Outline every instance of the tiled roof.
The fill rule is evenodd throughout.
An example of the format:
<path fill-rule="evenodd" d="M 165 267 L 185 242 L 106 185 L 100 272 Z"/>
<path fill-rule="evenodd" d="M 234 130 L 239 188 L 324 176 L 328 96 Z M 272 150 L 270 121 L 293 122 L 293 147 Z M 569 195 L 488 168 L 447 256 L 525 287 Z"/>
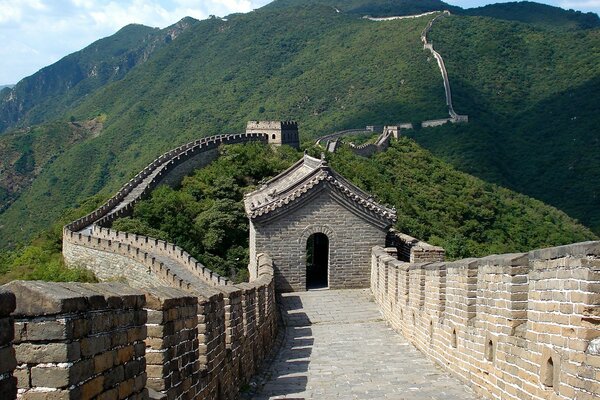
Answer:
<path fill-rule="evenodd" d="M 287 170 L 272 179 L 255 191 L 246 195 L 244 202 L 247 215 L 252 219 L 259 219 L 276 213 L 280 214 L 298 204 L 312 192 L 325 185 L 340 195 L 346 205 L 353 208 L 372 220 L 374 218 L 387 225 L 391 225 L 396 219 L 396 210 L 386 207 L 374 201 L 372 197 L 348 181 L 328 166 L 326 161 L 304 155 L 304 157 Z"/>

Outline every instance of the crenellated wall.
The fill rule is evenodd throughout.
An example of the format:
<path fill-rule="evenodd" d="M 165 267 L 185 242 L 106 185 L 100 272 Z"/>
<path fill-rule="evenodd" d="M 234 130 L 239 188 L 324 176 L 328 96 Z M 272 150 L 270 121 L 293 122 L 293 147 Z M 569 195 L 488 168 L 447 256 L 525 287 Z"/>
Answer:
<path fill-rule="evenodd" d="M 437 363 L 457 375 L 481 394 L 499 399 L 597 399 L 600 395 L 598 383 L 600 376 L 600 242 L 587 242 L 518 254 L 509 254 L 449 262 L 399 261 L 393 250 L 374 247 L 372 253 L 371 288 L 385 318 L 391 326 Z"/>
<path fill-rule="evenodd" d="M 13 281 L 0 289 L 0 323 L 2 327 L 0 341 L 0 386 L 3 399 L 13 399 L 18 392 L 18 399 L 74 399 L 91 398 L 114 399 L 182 399 L 195 398 L 211 400 L 239 398 L 239 389 L 254 375 L 272 346 L 277 330 L 272 260 L 266 255 L 260 254 L 257 260 L 257 277 L 252 282 L 237 285 L 184 289 L 165 286 L 137 289 L 118 283 L 83 284 Z M 15 307 L 13 318 L 7 316 Z M 11 343 L 14 334 L 14 351 Z"/>
<path fill-rule="evenodd" d="M 183 177 L 197 168 L 205 166 L 217 157 L 219 145 L 257 141 L 265 143 L 270 141 L 265 133 L 251 132 L 246 134 L 222 135 L 200 139 L 166 153 L 151 163 L 102 206 L 90 214 L 64 227 L 63 234 L 63 253 L 67 264 L 87 267 L 103 280 L 123 281 L 144 293 L 152 306 L 148 311 L 157 318 L 150 323 L 150 335 L 147 342 L 152 361 L 149 367 L 151 396 L 158 398 L 185 398 L 196 396 L 205 399 L 225 399 L 236 398 L 240 387 L 256 372 L 271 345 L 276 333 L 275 302 L 272 261 L 267 255 L 259 254 L 253 262 L 256 270 L 251 283 L 234 285 L 227 279 L 211 271 L 177 245 L 153 238 L 109 229 L 112 222 L 120 217 L 130 215 L 135 204 L 147 196 L 159 185 L 177 185 Z M 187 312 L 197 307 L 196 322 L 194 328 L 194 317 Z M 197 339 L 190 339 L 195 328 Z M 186 328 L 173 331 L 174 326 Z M 188 363 L 194 357 L 197 363 Z"/>

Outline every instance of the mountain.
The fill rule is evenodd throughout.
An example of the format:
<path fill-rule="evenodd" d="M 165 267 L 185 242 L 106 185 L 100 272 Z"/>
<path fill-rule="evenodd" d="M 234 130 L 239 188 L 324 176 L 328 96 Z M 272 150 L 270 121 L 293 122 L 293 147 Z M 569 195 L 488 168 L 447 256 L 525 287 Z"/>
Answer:
<path fill-rule="evenodd" d="M 423 6 L 423 1 L 344 1 L 345 8 L 330 0 L 278 1 L 251 13 L 231 15 L 225 19 L 213 18 L 194 24 L 169 45 L 156 50 L 147 61 L 134 67 L 121 79 L 99 87 L 47 121 L 91 121 L 101 115 L 104 128 L 97 134 L 83 134 L 60 150 L 60 154 L 44 163 L 34 179 L 21 187 L 18 198 L 0 215 L 0 242 L 6 244 L 27 239 L 54 221 L 64 209 L 75 206 L 94 194 L 107 197 L 161 152 L 198 137 L 242 130 L 247 119 L 294 119 L 300 122 L 303 143 L 309 143 L 315 137 L 341 129 L 447 117 L 442 80 L 435 60 L 423 48 L 419 35 L 432 16 L 383 22 L 361 19 L 366 11 L 386 8 L 398 13 Z M 528 23 L 454 13 L 435 24 L 430 36 L 446 61 L 454 93 L 456 111 L 471 116 L 471 123 L 414 131 L 414 139 L 460 169 L 542 199 L 592 226 L 600 208 L 594 203 L 600 169 L 594 168 L 600 156 L 594 142 L 600 117 L 591 112 L 600 101 L 594 82 L 598 77 L 598 29 L 550 29 Z"/>
<path fill-rule="evenodd" d="M 26 188 L 44 168 L 68 148 L 76 143 L 100 134 L 103 127 L 103 117 L 100 116 L 89 121 L 73 121 L 69 122 L 59 121 L 46 123 L 27 128 L 14 130 L 0 136 L 0 212 L 6 209 L 25 187 Z"/>
<path fill-rule="evenodd" d="M 572 29 L 594 29 L 600 27 L 600 17 L 596 14 L 591 12 L 585 13 L 579 11 L 569 10 L 565 10 L 560 8 L 528 1 L 522 1 L 518 2 L 513 2 L 492 4 L 476 8 L 468 9 L 461 12 L 463 15 L 478 16 L 483 16 L 498 19 L 528 23 L 538 27 Z"/>
<path fill-rule="evenodd" d="M 430 35 L 436 47 L 444 57 L 453 87 L 454 100 L 459 110 L 469 114 L 471 122 L 467 125 L 424 130 L 412 136 L 421 144 L 461 169 L 487 180 L 529 195 L 561 209 L 600 233 L 600 153 L 598 105 L 600 98 L 600 29 L 561 31 L 548 30 L 525 24 L 475 17 L 463 18 L 446 18 L 434 27 Z"/>
<path fill-rule="evenodd" d="M 0 91 L 1 91 L 6 88 L 10 89 L 11 88 L 15 86 L 16 85 L 12 84 L 10 85 L 0 85 Z"/>
<path fill-rule="evenodd" d="M 13 88 L 0 90 L 0 133 L 11 127 L 18 126 L 22 127 L 43 122 L 56 118 L 75 105 L 88 95 L 109 83 L 120 80 L 135 66 L 146 61 L 157 50 L 169 44 L 184 31 L 199 22 L 191 18 L 185 18 L 177 23 L 164 29 L 152 28 L 141 25 L 128 25 L 111 36 L 97 41 L 82 50 L 67 56 L 55 63 L 20 81 Z"/>

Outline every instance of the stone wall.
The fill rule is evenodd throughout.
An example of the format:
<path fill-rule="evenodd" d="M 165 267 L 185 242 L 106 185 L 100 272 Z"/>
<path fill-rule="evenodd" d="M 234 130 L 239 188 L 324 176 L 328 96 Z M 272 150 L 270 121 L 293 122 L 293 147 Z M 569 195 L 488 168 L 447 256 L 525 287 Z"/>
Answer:
<path fill-rule="evenodd" d="M 393 248 L 398 259 L 404 261 L 413 263 L 420 262 L 430 262 L 445 261 L 445 251 L 442 247 L 434 246 L 405 234 L 397 232 L 393 229 L 391 229 L 386 238 L 386 251 L 390 253 L 389 247 Z"/>
<path fill-rule="evenodd" d="M 598 381 L 600 374 L 600 242 L 589 242 L 529 252 L 447 262 L 412 263 L 399 260 L 380 247 L 372 248 L 371 288 L 386 320 L 429 357 L 458 376 L 481 394 L 499 399 L 594 399 L 600 396 Z"/>
<path fill-rule="evenodd" d="M 276 285 L 279 291 L 306 291 L 306 247 L 309 236 L 314 233 L 324 233 L 329 239 L 329 288 L 334 289 L 367 287 L 369 280 L 370 249 L 375 245 L 385 243 L 386 231 L 368 223 L 339 203 L 329 189 L 324 186 L 305 206 L 288 212 L 279 218 L 276 223 L 270 222 L 264 225 L 251 222 L 250 231 L 251 249 L 271 255 L 274 264 Z"/>
<path fill-rule="evenodd" d="M 0 382 L 3 398 L 14 399 L 18 385 L 18 397 L 25 399 L 73 399 L 90 398 L 113 399 L 180 399 L 195 398 L 217 400 L 238 398 L 240 388 L 254 375 L 272 346 L 277 330 L 272 260 L 262 253 L 257 258 L 256 278 L 252 282 L 237 285 L 197 288 L 152 287 L 141 290 L 117 283 L 96 284 L 31 282 L 14 281 L 0 289 L 0 311 L 2 324 L 0 354 Z M 7 316 L 15 307 L 16 296 L 15 325 Z M 14 332 L 14 350 L 10 344 Z"/>
<path fill-rule="evenodd" d="M 8 399 L 16 398 L 17 390 L 17 379 L 13 376 L 13 372 L 16 367 L 16 363 L 15 352 L 12 344 L 14 336 L 14 323 L 13 319 L 10 315 L 16 307 L 14 294 L 0 287 L 0 392 Z"/>
<path fill-rule="evenodd" d="M 54 284 L 43 282 L 28 282 L 14 281 L 4 286 L 16 295 L 14 338 L 17 367 L 15 374 L 18 380 L 19 397 L 25 399 L 78 399 L 89 398 L 124 399 L 147 399 L 145 364 L 146 313 L 143 308 L 145 302 L 143 294 L 137 293 L 125 285 L 111 284 Z"/>

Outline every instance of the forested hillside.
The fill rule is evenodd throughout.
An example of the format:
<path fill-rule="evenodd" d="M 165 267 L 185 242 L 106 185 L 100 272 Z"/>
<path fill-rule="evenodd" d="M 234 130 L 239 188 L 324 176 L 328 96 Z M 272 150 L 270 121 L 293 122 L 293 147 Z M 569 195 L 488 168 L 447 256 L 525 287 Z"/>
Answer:
<path fill-rule="evenodd" d="M 74 53 L 22 80 L 11 89 L 0 88 L 0 134 L 9 128 L 16 126 L 25 127 L 62 117 L 68 109 L 75 106 L 87 95 L 109 83 L 120 80 L 135 66 L 146 61 L 154 52 L 172 42 L 172 40 L 199 21 L 189 18 L 185 18 L 177 23 L 164 29 L 152 28 L 141 25 L 128 25 L 111 36 L 97 41 L 78 52 Z"/>
<path fill-rule="evenodd" d="M 540 199 L 561 209 L 599 232 L 600 227 L 600 149 L 598 104 L 600 97 L 600 29 L 580 30 L 566 32 L 532 27 L 524 24 L 499 21 L 487 18 L 446 18 L 433 28 L 431 36 L 438 50 L 444 55 L 453 87 L 454 100 L 460 110 L 470 114 L 470 125 L 436 128 L 415 133 L 413 137 L 420 143 L 459 168 L 488 180 Z"/>
<path fill-rule="evenodd" d="M 414 141 L 404 138 L 370 160 L 360 157 L 346 149 L 329 155 L 329 163 L 337 171 L 357 185 L 377 197 L 379 201 L 396 207 L 398 216 L 396 228 L 400 231 L 444 247 L 450 259 L 482 256 L 487 254 L 523 251 L 543 247 L 588 240 L 596 238 L 594 234 L 559 211 L 538 201 L 485 182 L 454 169 L 418 146 Z M 248 260 L 248 220 L 244 211 L 243 195 L 254 189 L 258 183 L 279 173 L 301 157 L 300 153 L 286 147 L 275 148 L 255 143 L 243 145 L 227 146 L 221 149 L 221 157 L 210 165 L 185 178 L 180 189 L 172 189 L 164 186 L 153 192 L 151 198 L 136 205 L 133 216 L 117 220 L 113 225 L 113 229 L 146 235 L 177 243 L 212 270 L 238 280 L 244 279 Z"/>
<path fill-rule="evenodd" d="M 380 24 L 339 13 L 329 7 L 298 7 L 293 10 L 268 10 L 232 17 L 227 20 L 213 19 L 202 21 L 121 80 L 109 85 L 87 98 L 81 105 L 70 112 L 76 120 L 86 120 L 100 114 L 107 116 L 101 135 L 76 144 L 57 157 L 22 194 L 0 218 L 1 238 L 23 239 L 51 222 L 65 209 L 98 192 L 108 196 L 161 152 L 198 137 L 221 133 L 242 131 L 247 121 L 253 119 L 294 119 L 299 121 L 304 139 L 342 128 L 389 121 L 438 118 L 447 115 L 442 82 L 436 63 L 423 52 L 419 37 L 428 17 L 390 25 Z"/>
<path fill-rule="evenodd" d="M 249 119 L 293 119 L 299 122 L 303 141 L 341 129 L 447 117 L 442 80 L 435 60 L 422 47 L 419 35 L 431 17 L 380 22 L 362 19 L 362 15 L 397 15 L 448 8 L 442 1 L 355 0 L 341 3 L 330 0 L 279 0 L 257 11 L 200 21 L 181 33 L 175 41 L 153 52 L 146 62 L 134 66 L 122 79 L 99 86 L 60 105 L 63 111 L 39 116 L 46 124 L 58 119 L 64 128 L 71 122 L 102 120 L 102 131 L 71 138 L 66 130 L 57 136 L 71 140 L 57 147 L 55 157 L 38 157 L 34 168 L 28 153 L 32 143 L 49 143 L 55 133 L 49 128 L 31 128 L 39 135 L 32 141 L 19 130 L 4 146 L 23 150 L 23 154 L 15 153 L 6 165 L 13 177 L 15 166 L 33 170 L 9 196 L 18 197 L 0 216 L 0 244 L 5 247 L 26 239 L 53 223 L 66 208 L 76 206 L 93 194 L 107 197 L 161 152 L 197 137 L 228 132 L 240 132 Z M 465 16 L 461 9 L 452 9 L 454 14 L 436 23 L 431 34 L 434 45 L 446 60 L 457 112 L 470 115 L 471 123 L 432 129 L 418 129 L 410 134 L 420 143 L 461 169 L 549 202 L 600 231 L 598 199 L 600 176 L 597 130 L 600 117 L 594 111 L 600 103 L 598 87 L 599 29 L 581 23 L 590 16 L 552 8 L 534 21 L 521 17 L 534 15 L 535 6 L 514 4 L 476 11 L 489 17 Z"/>

